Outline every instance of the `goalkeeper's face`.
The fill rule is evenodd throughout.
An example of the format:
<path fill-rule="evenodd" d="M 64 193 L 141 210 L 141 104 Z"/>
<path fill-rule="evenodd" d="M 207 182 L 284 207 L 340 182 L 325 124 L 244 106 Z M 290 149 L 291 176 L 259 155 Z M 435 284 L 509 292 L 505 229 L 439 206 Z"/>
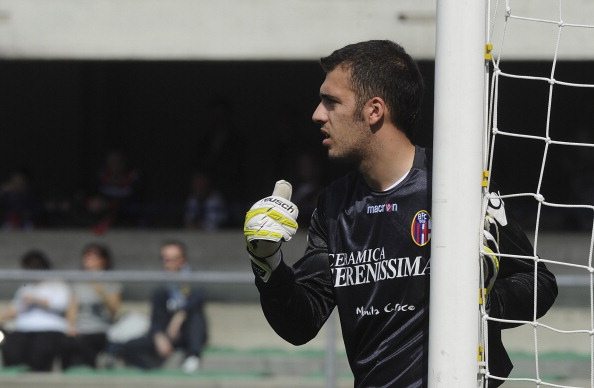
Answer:
<path fill-rule="evenodd" d="M 364 119 L 363 114 L 357 106 L 357 97 L 350 82 L 350 69 L 339 67 L 327 73 L 326 77 L 320 88 L 320 102 L 312 116 L 313 121 L 320 125 L 323 138 L 322 144 L 328 148 L 328 155 L 332 158 L 347 159 L 360 161 L 365 153 L 365 147 L 370 144 L 369 139 L 372 133 L 368 124 Z"/>

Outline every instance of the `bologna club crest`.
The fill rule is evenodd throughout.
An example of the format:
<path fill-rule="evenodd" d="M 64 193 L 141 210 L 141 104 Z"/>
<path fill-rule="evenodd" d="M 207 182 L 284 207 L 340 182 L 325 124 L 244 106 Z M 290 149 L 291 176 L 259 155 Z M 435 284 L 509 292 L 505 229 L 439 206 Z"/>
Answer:
<path fill-rule="evenodd" d="M 419 210 L 415 215 L 412 221 L 411 228 L 411 236 L 416 245 L 423 246 L 429 243 L 431 236 L 431 218 L 429 212 L 425 210 Z"/>

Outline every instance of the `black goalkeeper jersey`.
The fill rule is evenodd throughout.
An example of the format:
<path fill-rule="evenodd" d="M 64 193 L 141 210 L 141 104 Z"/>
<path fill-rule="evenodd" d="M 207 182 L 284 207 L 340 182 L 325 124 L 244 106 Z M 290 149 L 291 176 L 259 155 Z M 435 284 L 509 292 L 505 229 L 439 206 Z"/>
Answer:
<path fill-rule="evenodd" d="M 315 336 L 332 311 L 337 305 L 348 359 L 357 387 L 425 387 L 427 383 L 430 251 L 431 225 L 430 210 L 431 200 L 430 159 L 423 148 L 417 147 L 413 167 L 402 181 L 388 191 L 377 192 L 370 189 L 359 173 L 354 172 L 334 182 L 321 193 L 308 233 L 308 244 L 304 257 L 291 268 L 282 262 L 266 284 L 257 278 L 256 283 L 260 291 L 262 308 L 271 326 L 281 337 L 294 344 L 303 344 Z M 512 260 L 502 263 L 501 275 L 491 293 L 495 295 L 502 286 L 508 295 L 493 299 L 491 308 L 496 316 L 514 319 L 531 319 L 533 308 L 517 312 L 525 306 L 508 297 L 520 299 L 531 306 L 533 302 L 534 266 L 530 261 Z M 512 367 L 500 339 L 499 328 L 491 324 L 489 350 L 502 361 L 493 365 L 492 373 L 507 376 Z M 548 309 L 557 292 L 546 294 L 555 278 L 541 265 L 538 272 L 544 274 L 544 286 L 542 314 Z M 514 246 L 529 250 L 530 244 L 518 227 L 513 238 Z M 506 286 L 504 277 L 522 275 Z"/>

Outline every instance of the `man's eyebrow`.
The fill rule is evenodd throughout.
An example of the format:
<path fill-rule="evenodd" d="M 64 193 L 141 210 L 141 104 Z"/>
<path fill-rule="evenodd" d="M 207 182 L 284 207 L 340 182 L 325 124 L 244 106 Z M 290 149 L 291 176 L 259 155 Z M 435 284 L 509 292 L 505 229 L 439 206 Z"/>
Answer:
<path fill-rule="evenodd" d="M 319 93 L 320 99 L 325 100 L 334 101 L 338 101 L 338 99 L 337 97 L 326 93 L 321 92 Z"/>

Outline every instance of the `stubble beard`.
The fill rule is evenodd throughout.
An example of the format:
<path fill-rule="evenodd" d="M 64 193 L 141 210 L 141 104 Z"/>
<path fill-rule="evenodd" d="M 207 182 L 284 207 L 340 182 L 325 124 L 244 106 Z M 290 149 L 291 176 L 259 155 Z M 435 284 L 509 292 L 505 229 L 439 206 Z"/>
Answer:
<path fill-rule="evenodd" d="M 328 156 L 329 160 L 342 164 L 357 165 L 361 162 L 363 149 L 360 147 L 353 147 L 352 145 L 357 143 L 357 141 L 351 143 L 351 147 L 340 150 L 335 149 L 335 153 L 332 152 L 332 147 L 328 148 Z M 362 114 L 362 108 L 357 108 L 350 118 L 352 120 L 348 124 L 350 131 L 360 131 L 364 130 L 362 124 L 364 121 Z"/>
<path fill-rule="evenodd" d="M 332 154 L 330 150 L 328 152 L 328 157 L 330 161 L 342 164 L 346 164 L 350 165 L 352 164 L 356 164 L 360 158 L 353 152 L 348 152 L 337 154 Z"/>

